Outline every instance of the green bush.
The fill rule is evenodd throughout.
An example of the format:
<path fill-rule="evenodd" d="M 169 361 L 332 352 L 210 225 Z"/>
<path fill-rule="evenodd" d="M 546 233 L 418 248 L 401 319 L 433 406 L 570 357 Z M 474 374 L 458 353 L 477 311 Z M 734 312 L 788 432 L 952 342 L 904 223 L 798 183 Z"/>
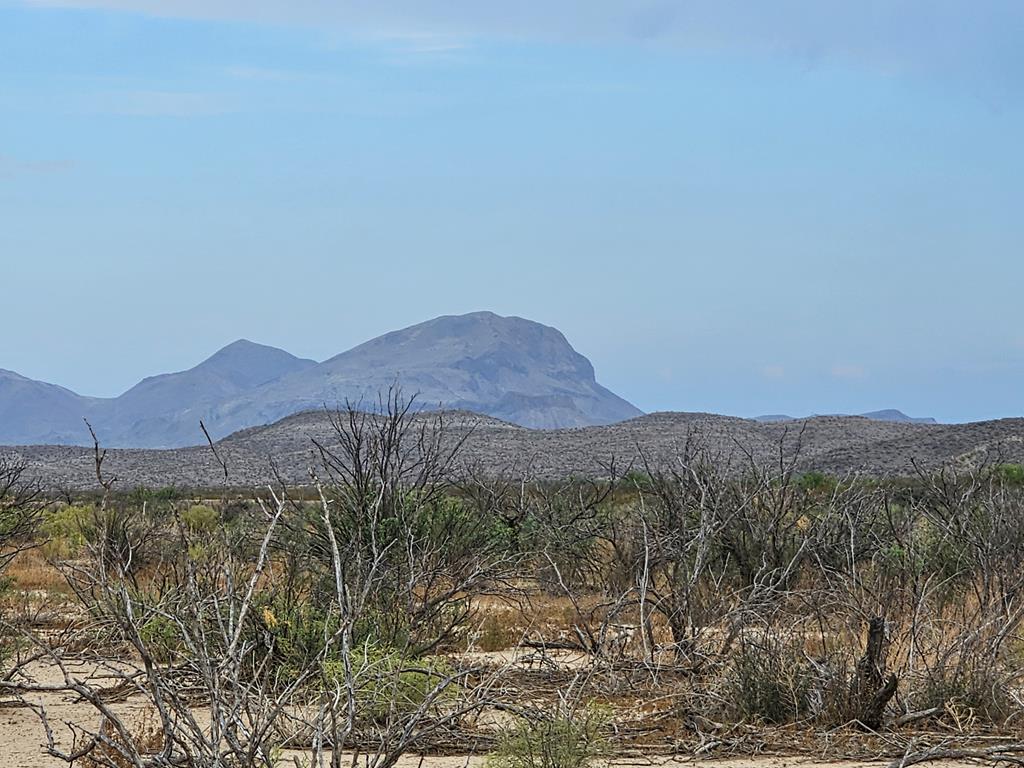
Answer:
<path fill-rule="evenodd" d="M 270 663 L 280 671 L 282 678 L 292 678 L 307 673 L 316 662 L 324 657 L 327 638 L 332 637 L 338 628 L 337 620 L 313 605 L 291 601 L 279 596 L 258 600 L 250 614 L 250 641 L 258 653 L 267 653 L 270 657 Z"/>
<path fill-rule="evenodd" d="M 183 524 L 191 533 L 199 533 L 212 532 L 217 528 L 219 521 L 219 516 L 216 510 L 206 505 L 200 504 L 196 504 L 181 512 L 181 520 Z"/>
<path fill-rule="evenodd" d="M 392 718 L 403 718 L 416 712 L 426 704 L 430 710 L 454 699 L 457 689 L 454 683 L 444 684 L 452 674 L 452 668 L 445 660 L 438 657 L 423 659 L 410 659 L 393 650 L 364 644 L 352 650 L 351 665 L 356 695 L 357 718 L 374 722 L 384 722 Z M 344 683 L 345 673 L 343 660 L 334 659 L 325 663 L 324 676 L 327 684 L 336 685 Z"/>
<path fill-rule="evenodd" d="M 66 505 L 49 508 L 44 514 L 41 529 L 45 542 L 43 550 L 47 557 L 65 559 L 77 556 L 87 541 L 86 534 L 92 523 L 94 512 L 93 507 L 80 505 Z"/>
<path fill-rule="evenodd" d="M 835 479 L 819 471 L 809 471 L 799 476 L 797 480 L 797 486 L 801 489 L 808 492 L 831 490 L 835 489 L 836 483 Z"/>
<path fill-rule="evenodd" d="M 1024 486 L 1024 465 L 1018 464 L 1003 464 L 997 467 L 996 472 L 998 479 L 1007 485 L 1016 486 Z"/>
<path fill-rule="evenodd" d="M 550 718 L 536 720 L 521 718 L 501 732 L 495 750 L 487 757 L 486 768 L 583 768 L 608 755 L 609 747 L 606 731 L 611 722 L 610 712 L 604 707 L 590 704 L 578 709 L 559 708 Z"/>
<path fill-rule="evenodd" d="M 744 642 L 728 670 L 725 685 L 728 714 L 738 719 L 747 719 L 772 724 L 786 724 L 809 714 L 813 678 L 806 666 L 799 661 L 800 655 L 795 648 L 788 648 L 773 638 L 767 637 L 760 642 Z"/>
<path fill-rule="evenodd" d="M 974 659 L 963 659 L 959 664 L 953 663 L 931 669 L 922 675 L 907 681 L 907 687 L 914 695 L 914 706 L 920 709 L 939 707 L 963 716 L 978 718 L 987 723 L 1001 724 L 1020 709 L 997 670 Z"/>
<path fill-rule="evenodd" d="M 183 644 L 178 626 L 171 620 L 164 616 L 156 615 L 144 623 L 140 628 L 139 633 L 142 640 L 155 660 L 160 663 L 168 663 L 174 660 L 182 650 Z"/>

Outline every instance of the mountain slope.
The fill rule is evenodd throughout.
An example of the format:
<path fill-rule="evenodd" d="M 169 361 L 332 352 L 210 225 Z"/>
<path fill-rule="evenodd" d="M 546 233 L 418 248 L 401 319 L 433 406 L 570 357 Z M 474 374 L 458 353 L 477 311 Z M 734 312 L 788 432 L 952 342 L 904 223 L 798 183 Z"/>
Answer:
<path fill-rule="evenodd" d="M 886 409 L 859 414 L 859 416 L 873 421 L 915 424 L 938 424 L 937 420 L 930 417 L 911 417 L 896 409 Z M 752 420 L 766 424 L 790 422 L 800 420 L 800 418 L 781 414 L 770 414 L 756 417 Z M 844 416 L 848 414 L 833 414 Z"/>
<path fill-rule="evenodd" d="M 519 317 L 502 317 L 486 311 L 457 316 L 444 316 L 378 337 L 309 369 L 284 377 L 248 397 L 224 404 L 214 421 L 221 436 L 254 423 L 268 423 L 301 410 L 334 407 L 347 401 L 375 401 L 379 394 L 398 384 L 406 395 L 415 395 L 421 408 L 439 407 L 475 411 L 533 428 L 555 428 L 612 423 L 640 415 L 639 409 L 597 384 L 591 362 L 574 350 L 558 330 Z"/>
<path fill-rule="evenodd" d="M 145 379 L 115 399 L 85 398 L 65 389 L 7 372 L 0 373 L 0 444 L 90 444 L 82 419 L 89 418 L 104 446 L 128 448 L 171 448 L 202 443 L 201 419 L 216 439 L 246 427 L 266 424 L 304 410 L 338 406 L 346 401 L 372 401 L 396 384 L 424 408 L 441 407 L 476 411 L 527 426 L 548 428 L 606 424 L 637 416 L 641 411 L 596 383 L 591 362 L 574 350 L 558 330 L 527 320 L 482 312 L 459 316 L 445 316 L 376 338 L 319 364 L 273 348 L 240 339 L 189 370 Z"/>
<path fill-rule="evenodd" d="M 92 440 L 82 419 L 90 420 L 104 446 L 114 447 L 175 447 L 202 442 L 199 420 L 208 418 L 214 408 L 227 399 L 235 397 L 282 376 L 315 365 L 315 361 L 299 359 L 281 350 L 242 340 L 229 345 L 190 370 L 147 378 L 117 398 L 89 398 L 55 385 L 32 380 L 9 371 L 0 371 L 0 444 L 59 444 L 88 445 Z"/>
<path fill-rule="evenodd" d="M 895 409 L 887 409 L 861 414 L 863 417 L 878 421 L 925 424 L 935 424 L 938 422 L 934 418 L 928 417 L 911 417 L 900 411 Z"/>
<path fill-rule="evenodd" d="M 122 447 L 174 447 L 196 443 L 203 440 L 198 421 L 211 419 L 216 409 L 224 400 L 240 396 L 278 378 L 316 365 L 315 361 L 298 358 L 282 350 L 240 339 L 223 348 L 206 360 L 189 370 L 147 378 L 114 400 L 107 402 L 97 423 L 97 430 L 103 442 Z"/>
<path fill-rule="evenodd" d="M 83 397 L 62 387 L 30 379 L 14 372 L 0 369 L 0 441 L 9 444 L 29 443 L 85 444 L 90 436 L 82 419 L 92 416 L 100 400 Z"/>

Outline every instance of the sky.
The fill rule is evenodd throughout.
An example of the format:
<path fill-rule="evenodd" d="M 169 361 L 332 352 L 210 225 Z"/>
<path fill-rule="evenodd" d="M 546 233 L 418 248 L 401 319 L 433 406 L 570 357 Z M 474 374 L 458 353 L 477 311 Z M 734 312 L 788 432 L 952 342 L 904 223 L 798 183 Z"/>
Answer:
<path fill-rule="evenodd" d="M 0 0 L 0 275 L 6 331 L 0 338 L 0 367 L 96 396 L 115 396 L 146 375 L 190 367 L 237 337 L 277 346 L 322 360 L 374 336 L 440 315 L 486 309 L 554 325 L 594 364 L 600 382 L 645 410 L 709 411 L 739 415 L 856 412 L 892 407 L 950 422 L 1024 415 L 1024 4 L 1014 0 L 705 0 L 331 1 L 325 0 Z"/>

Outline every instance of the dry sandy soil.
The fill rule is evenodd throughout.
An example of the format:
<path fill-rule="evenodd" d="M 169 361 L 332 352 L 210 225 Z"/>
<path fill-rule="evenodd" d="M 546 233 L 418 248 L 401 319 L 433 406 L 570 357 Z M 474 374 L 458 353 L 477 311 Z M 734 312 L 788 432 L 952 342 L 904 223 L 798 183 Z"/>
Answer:
<path fill-rule="evenodd" d="M 685 756 L 666 757 L 660 756 L 619 758 L 612 761 L 611 768 L 813 768 L 883 768 L 889 761 L 833 760 L 801 756 L 760 755 L 749 757 L 733 757 L 717 759 L 696 759 Z M 45 735 L 38 717 L 27 707 L 5 705 L 0 701 L 0 767 L 5 768 L 57 768 L 67 764 L 44 753 Z M 73 696 L 58 693 L 36 695 L 31 702 L 44 706 L 50 718 L 58 743 L 69 746 L 66 723 L 95 723 L 97 717 L 93 709 Z M 484 762 L 481 756 L 429 756 L 409 755 L 399 762 L 399 768 L 481 768 Z M 130 700 L 114 706 L 115 710 L 129 721 L 137 721 L 143 717 L 142 702 Z M 61 679 L 55 668 L 40 664 L 31 668 L 31 674 L 40 683 L 59 683 Z M 84 664 L 72 668 L 72 672 L 99 685 L 103 674 L 93 666 Z M 936 767 L 955 768 L 973 764 L 967 762 L 941 761 L 927 764 Z M 302 757 L 300 752 L 289 752 L 283 757 L 282 768 L 293 766 L 295 757 Z"/>
<path fill-rule="evenodd" d="M 5 768 L 58 768 L 67 764 L 45 754 L 43 747 L 45 740 L 44 732 L 35 714 L 27 708 L 0 708 L 0 764 Z M 672 758 L 661 757 L 620 759 L 613 762 L 612 766 L 626 768 L 632 767 L 671 768 L 678 766 L 725 768 L 839 768 L 881 768 L 887 761 L 868 762 L 860 761 L 825 761 L 802 757 L 758 756 L 758 757 L 709 760 L 692 760 L 684 757 Z M 64 721 L 87 722 L 96 718 L 90 706 L 61 695 L 39 696 L 35 701 L 46 706 L 55 725 Z M 484 758 L 477 756 L 433 756 L 423 759 L 416 755 L 408 755 L 398 763 L 399 768 L 481 768 Z M 141 716 L 141 708 L 129 701 L 119 706 L 119 711 L 128 715 Z M 294 765 L 292 758 L 300 753 L 292 753 L 285 756 L 282 768 Z M 968 764 L 945 762 L 930 765 L 951 767 Z"/>

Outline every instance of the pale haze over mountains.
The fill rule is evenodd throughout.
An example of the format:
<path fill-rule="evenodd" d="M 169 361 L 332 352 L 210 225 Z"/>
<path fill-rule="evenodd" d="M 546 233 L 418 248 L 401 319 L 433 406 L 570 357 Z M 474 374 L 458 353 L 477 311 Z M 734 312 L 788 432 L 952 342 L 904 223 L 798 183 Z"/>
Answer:
<path fill-rule="evenodd" d="M 444 316 L 375 338 L 320 363 L 246 340 L 233 342 L 190 370 L 148 377 L 116 398 L 86 397 L 59 386 L 29 379 L 13 372 L 0 370 L 0 443 L 11 445 L 46 444 L 85 445 L 92 442 L 83 418 L 89 420 L 104 446 L 130 448 L 172 448 L 202 443 L 201 419 L 215 440 L 245 428 L 270 423 L 302 411 L 339 407 L 349 400 L 372 408 L 380 395 L 397 384 L 406 395 L 416 395 L 418 407 L 473 411 L 526 427 L 548 429 L 612 424 L 640 416 L 642 411 L 598 383 L 591 363 L 574 349 L 559 330 L 525 319 L 476 312 L 457 316 Z M 861 414 L 876 421 L 934 421 L 913 419 L 896 410 Z M 759 421 L 786 421 L 790 416 L 765 416 Z"/>

